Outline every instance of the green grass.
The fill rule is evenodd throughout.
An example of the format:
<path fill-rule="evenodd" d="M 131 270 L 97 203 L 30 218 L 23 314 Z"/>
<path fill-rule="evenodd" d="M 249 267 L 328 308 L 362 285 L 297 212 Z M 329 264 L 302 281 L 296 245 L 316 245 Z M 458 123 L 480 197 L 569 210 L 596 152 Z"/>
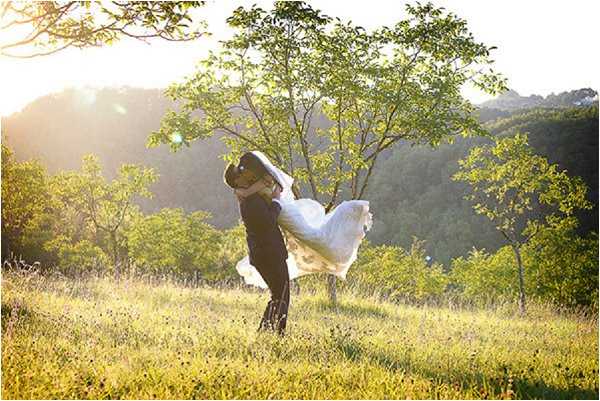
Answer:
<path fill-rule="evenodd" d="M 506 311 L 472 311 L 398 305 L 363 297 L 349 291 L 341 292 L 339 310 L 330 308 L 324 292 L 292 294 L 287 337 L 255 333 L 269 294 L 245 289 L 183 288 L 168 283 L 152 286 L 131 280 L 117 284 L 110 280 L 75 281 L 2 273 L 2 398 L 96 398 L 244 398 L 379 399 L 394 398 L 598 398 L 598 321 L 553 313 L 550 308 L 533 308 L 528 318 L 519 318 Z"/>

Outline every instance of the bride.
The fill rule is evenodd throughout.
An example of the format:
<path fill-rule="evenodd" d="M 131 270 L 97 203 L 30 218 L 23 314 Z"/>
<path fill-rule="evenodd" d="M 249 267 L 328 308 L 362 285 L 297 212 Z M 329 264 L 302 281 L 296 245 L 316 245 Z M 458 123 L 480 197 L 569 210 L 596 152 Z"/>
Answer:
<path fill-rule="evenodd" d="M 236 188 L 236 195 L 244 197 L 256 192 L 270 201 L 274 186 L 279 184 L 281 191 L 280 199 L 281 209 L 277 221 L 285 237 L 288 256 L 287 262 L 290 280 L 306 274 L 322 272 L 327 272 L 345 280 L 348 269 L 356 259 L 359 245 L 372 224 L 372 215 L 369 211 L 369 202 L 362 200 L 344 201 L 326 214 L 323 206 L 312 199 L 295 199 L 291 189 L 294 179 L 273 165 L 261 151 L 252 151 L 262 162 L 269 174 L 246 189 Z M 259 273 L 249 262 L 250 257 L 246 256 L 236 264 L 236 269 L 246 283 L 263 288 L 268 287 Z"/>

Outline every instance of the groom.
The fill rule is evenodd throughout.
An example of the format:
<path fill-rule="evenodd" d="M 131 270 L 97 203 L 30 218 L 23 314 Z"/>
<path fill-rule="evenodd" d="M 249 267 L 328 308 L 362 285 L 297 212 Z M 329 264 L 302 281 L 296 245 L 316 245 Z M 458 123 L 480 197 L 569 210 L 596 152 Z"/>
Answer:
<path fill-rule="evenodd" d="M 286 260 L 288 256 L 286 246 L 277 223 L 277 217 L 281 209 L 279 201 L 280 189 L 278 185 L 273 194 L 273 199 L 269 204 L 257 193 L 245 197 L 238 197 L 240 213 L 246 229 L 250 263 L 256 268 L 268 286 L 271 293 L 271 299 L 268 303 L 259 326 L 259 331 L 269 329 L 276 330 L 278 334 L 284 335 L 286 325 L 289 302 L 289 276 Z M 247 188 L 268 173 L 263 164 L 258 157 L 250 152 L 246 152 L 240 159 L 238 166 L 230 164 L 225 171 L 224 180 L 231 188 Z"/>

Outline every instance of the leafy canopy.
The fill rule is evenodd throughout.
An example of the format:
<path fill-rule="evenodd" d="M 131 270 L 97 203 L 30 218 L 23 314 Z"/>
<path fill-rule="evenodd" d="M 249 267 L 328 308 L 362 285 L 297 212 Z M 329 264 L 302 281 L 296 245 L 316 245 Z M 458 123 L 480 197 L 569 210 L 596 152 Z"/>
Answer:
<path fill-rule="evenodd" d="M 558 225 L 562 218 L 571 218 L 577 209 L 589 209 L 593 206 L 586 198 L 587 187 L 581 178 L 568 176 L 566 171 L 559 171 L 557 165 L 549 163 L 546 158 L 535 154 L 528 144 L 527 134 L 518 133 L 511 137 L 496 139 L 494 146 L 488 145 L 473 148 L 466 158 L 459 160 L 460 170 L 453 175 L 453 179 L 467 182 L 473 191 L 464 197 L 474 202 L 474 210 L 490 219 L 511 244 L 518 245 L 526 242 L 537 233 L 542 225 Z M 533 214 L 524 222 L 521 217 L 527 212 L 535 209 L 540 212 Z"/>
<path fill-rule="evenodd" d="M 407 18 L 390 27 L 382 27 L 371 32 L 353 24 L 329 17 L 304 2 L 276 2 L 271 12 L 258 7 L 238 8 L 227 21 L 236 32 L 231 39 L 223 41 L 220 49 L 199 62 L 196 72 L 182 82 L 171 85 L 166 94 L 181 105 L 180 111 L 170 111 L 164 116 L 160 129 L 149 136 L 148 145 L 168 144 L 174 150 L 219 132 L 231 152 L 224 157 L 232 162 L 244 151 L 252 149 L 262 151 L 297 181 L 296 196 L 305 187 L 313 199 L 325 198 L 329 208 L 335 204 L 343 188 L 353 199 L 362 197 L 380 152 L 403 140 L 435 146 L 445 139 L 460 134 L 484 134 L 472 112 L 474 107 L 459 94 L 462 86 L 468 82 L 491 94 L 506 88 L 504 79 L 490 68 L 492 48 L 475 41 L 464 20 L 430 4 L 406 7 Z"/>
<path fill-rule="evenodd" d="M 204 5 L 205 1 L 184 1 L 170 2 L 136 1 L 121 2 L 113 1 L 42 1 L 38 2 L 18 1 L 5 1 L 0 7 L 0 55 L 5 57 L 28 58 L 52 54 L 69 47 L 83 48 L 109 45 L 124 37 L 146 40 L 150 38 L 159 38 L 171 41 L 184 41 L 196 39 L 204 33 L 205 24 L 201 20 L 194 25 L 191 15 L 192 10 Z"/>

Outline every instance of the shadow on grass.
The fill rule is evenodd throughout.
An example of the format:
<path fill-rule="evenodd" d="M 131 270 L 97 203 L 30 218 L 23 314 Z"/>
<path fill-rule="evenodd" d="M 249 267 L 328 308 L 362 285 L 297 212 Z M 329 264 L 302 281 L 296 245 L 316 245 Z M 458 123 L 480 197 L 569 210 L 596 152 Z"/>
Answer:
<path fill-rule="evenodd" d="M 497 375 L 487 375 L 480 373 L 469 373 L 459 369 L 437 370 L 425 365 L 412 363 L 409 358 L 390 356 L 381 351 L 374 351 L 366 350 L 362 344 L 350 338 L 335 340 L 335 345 L 348 360 L 355 361 L 363 359 L 374 363 L 389 371 L 420 376 L 424 378 L 432 379 L 434 383 L 442 383 L 451 386 L 457 382 L 472 387 L 482 390 L 482 398 L 486 398 L 487 394 L 491 389 L 494 395 L 508 396 L 506 390 L 510 379 L 514 398 L 521 399 L 598 399 L 599 395 L 598 388 L 582 388 L 572 384 L 567 388 L 560 388 L 547 383 L 542 380 L 535 380 L 515 375 L 509 376 L 506 371 L 499 371 Z"/>
<path fill-rule="evenodd" d="M 9 324 L 13 324 L 18 321 L 23 321 L 32 319 L 34 317 L 34 313 L 27 305 L 15 300 L 10 301 L 1 303 L 1 325 L 2 331 L 4 334 Z"/>
<path fill-rule="evenodd" d="M 585 389 L 573 386 L 566 389 L 559 389 L 552 386 L 548 385 L 542 381 L 521 380 L 517 379 L 514 386 L 515 388 L 517 397 L 524 399 L 530 399 L 534 398 L 543 399 L 599 399 L 599 394 L 598 389 Z"/>

